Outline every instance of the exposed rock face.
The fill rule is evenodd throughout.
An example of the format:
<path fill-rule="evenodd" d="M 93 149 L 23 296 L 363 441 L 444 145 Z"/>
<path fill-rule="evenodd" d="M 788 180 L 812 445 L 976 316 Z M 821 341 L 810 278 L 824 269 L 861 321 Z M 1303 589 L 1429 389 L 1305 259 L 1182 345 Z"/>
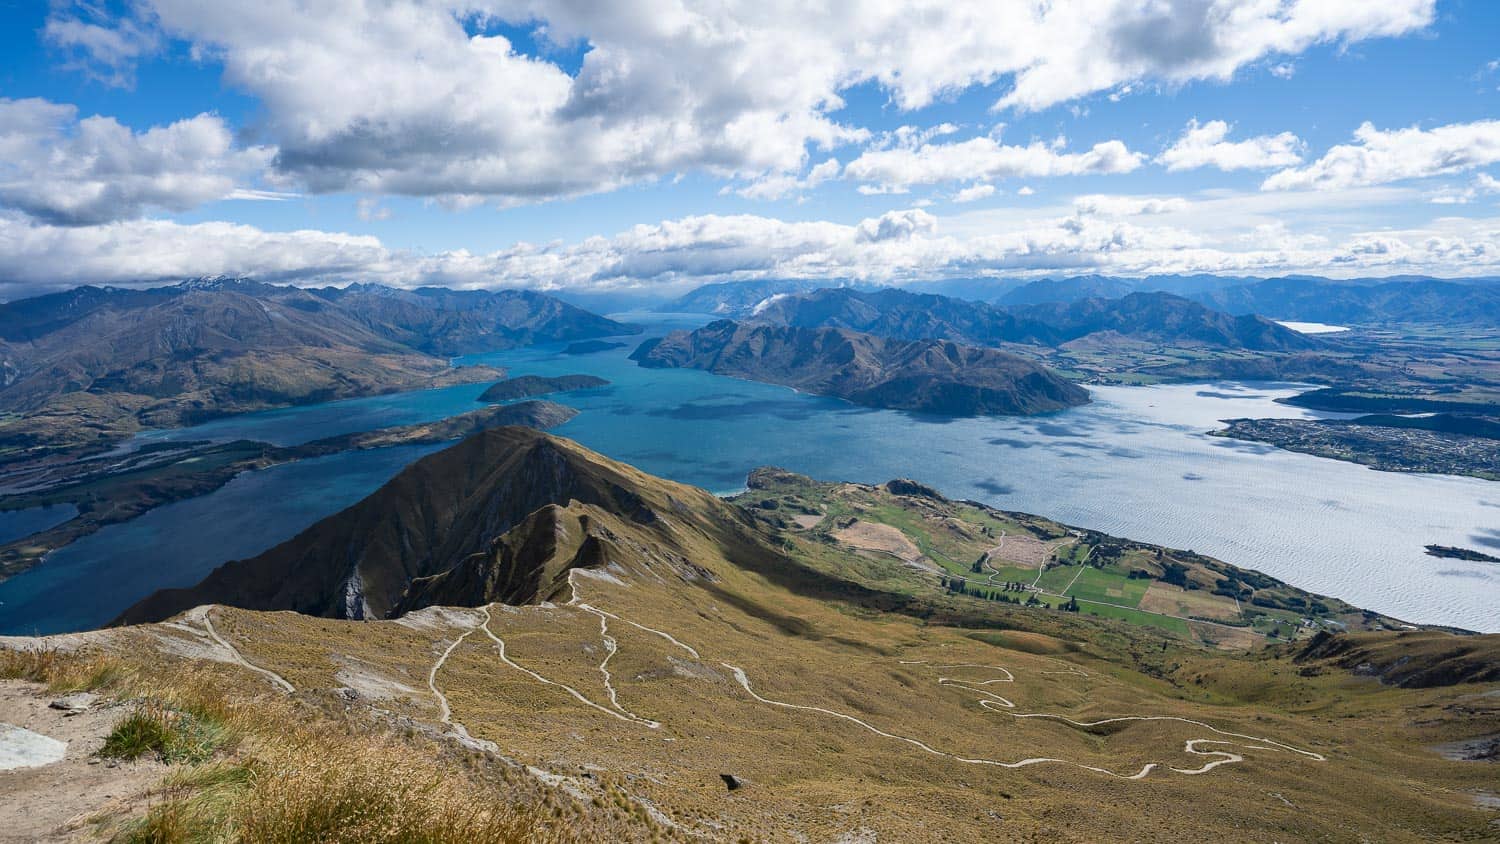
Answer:
<path fill-rule="evenodd" d="M 766 554 L 763 539 L 748 527 L 751 521 L 736 508 L 703 491 L 651 477 L 567 441 L 524 428 L 508 427 L 483 431 L 450 448 L 417 461 L 368 498 L 257 557 L 226 563 L 193 588 L 159 591 L 125 612 L 116 623 L 160 620 L 202 603 L 219 603 L 264 610 L 280 609 L 333 617 L 381 617 L 436 604 L 473 606 L 493 601 L 524 604 L 567 591 L 567 572 L 575 567 L 646 566 L 657 576 L 708 580 L 710 575 L 694 563 L 698 546 Z"/>
<path fill-rule="evenodd" d="M 674 332 L 659 340 L 645 342 L 631 357 L 645 367 L 692 367 L 725 375 L 790 386 L 808 392 L 842 398 L 860 405 L 954 415 L 1027 414 L 1053 411 L 1088 402 L 1088 392 L 1038 365 L 1008 353 L 937 340 L 896 340 L 830 328 L 815 329 L 757 324 L 749 325 L 720 320 L 693 332 Z"/>

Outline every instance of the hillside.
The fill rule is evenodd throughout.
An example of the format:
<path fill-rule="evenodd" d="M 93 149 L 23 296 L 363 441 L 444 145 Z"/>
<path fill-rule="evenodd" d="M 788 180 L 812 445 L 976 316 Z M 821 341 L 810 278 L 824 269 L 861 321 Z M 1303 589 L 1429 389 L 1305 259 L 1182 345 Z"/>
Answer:
<path fill-rule="evenodd" d="M 142 428 L 179 426 L 231 413 L 493 378 L 499 373 L 487 367 L 450 368 L 446 354 L 545 340 L 593 337 L 624 332 L 629 328 L 534 293 L 402 291 L 365 286 L 349 290 L 307 290 L 241 281 L 203 281 L 141 291 L 89 287 L 0 305 L 0 413 L 1 457 L 12 460 L 72 448 L 101 448 Z"/>
<path fill-rule="evenodd" d="M 357 284 L 342 288 L 321 288 L 309 292 L 333 303 L 376 333 L 423 352 L 446 357 L 502 350 L 527 345 L 637 333 L 639 328 L 619 323 L 569 304 L 551 296 L 528 290 L 455 290 L 438 286 L 404 290 L 370 284 Z"/>
<path fill-rule="evenodd" d="M 1087 393 L 1040 366 L 1015 355 L 941 340 L 899 340 L 831 328 L 814 329 L 758 324 L 743 324 L 722 320 L 692 332 L 679 331 L 641 345 L 631 357 L 643 366 L 696 368 L 734 377 L 786 385 L 806 392 L 837 397 L 860 405 L 950 415 L 1027 414 L 1047 412 L 1086 403 Z"/>
<path fill-rule="evenodd" d="M 841 289 L 776 299 L 754 315 L 758 321 L 803 327 L 833 327 L 904 339 L 944 339 L 975 345 L 1025 344 L 1055 347 L 1100 337 L 1178 346 L 1198 346 L 1225 350 L 1286 351 L 1318 348 L 1320 342 L 1253 315 L 1230 316 L 1174 294 L 1158 292 L 1131 292 L 1119 298 L 1086 298 L 1070 302 L 1002 307 L 930 294 L 917 294 L 891 289 L 869 292 Z M 1101 280 L 1106 290 L 1116 289 Z"/>
<path fill-rule="evenodd" d="M 312 526 L 298 536 L 254 558 L 226 563 L 193 589 L 161 590 L 123 613 L 119 622 L 159 620 L 202 603 L 222 603 L 254 609 L 284 609 L 336 618 L 381 618 L 398 605 L 414 580 L 422 583 L 417 592 L 453 597 L 450 585 L 420 579 L 441 575 L 461 577 L 487 553 L 515 552 L 489 599 L 524 604 L 551 595 L 569 564 L 547 565 L 559 552 L 555 537 L 562 532 L 573 537 L 572 551 L 584 544 L 589 522 L 563 516 L 554 508 L 576 505 L 594 509 L 596 521 L 612 513 L 648 525 L 660 514 L 678 509 L 686 497 L 698 508 L 723 507 L 705 493 L 653 480 L 668 492 L 644 497 L 645 477 L 632 469 L 589 455 L 570 442 L 541 436 L 529 428 L 510 427 L 487 430 L 415 463 L 363 501 Z M 514 548 L 500 540 L 514 528 L 522 538 Z M 585 553 L 580 563 L 602 559 Z M 408 597 L 402 606 L 410 608 L 417 599 Z"/>
<path fill-rule="evenodd" d="M 1176 295 L 1158 292 L 1136 292 L 1114 299 L 1087 298 L 1067 304 L 1054 303 L 1012 309 L 1019 318 L 1048 326 L 1059 345 L 1107 332 L 1136 339 L 1185 346 L 1199 345 L 1219 349 L 1286 352 L 1320 348 L 1323 344 L 1314 338 L 1300 334 L 1262 317 L 1251 314 L 1232 316 Z"/>
<path fill-rule="evenodd" d="M 194 756 L 172 755 L 155 770 L 179 784 L 151 799 L 135 797 L 150 781 L 100 786 L 94 799 L 117 830 L 166 813 L 190 831 L 211 823 L 265 823 L 284 814 L 404 827 L 391 801 L 418 817 L 446 817 L 432 791 L 398 785 L 441 781 L 462 807 L 526 807 L 517 824 L 564 824 L 562 837 L 679 840 L 1179 840 L 1211 833 L 1225 841 L 1378 839 L 1384 841 L 1483 840 L 1492 828 L 1493 768 L 1470 750 L 1500 731 L 1500 702 L 1487 693 L 1499 637 L 1380 631 L 1392 622 L 1335 605 L 1365 634 L 1312 636 L 1242 655 L 1148 625 L 943 591 L 926 568 L 941 553 L 988 544 L 983 562 L 1002 572 L 1067 555 L 1074 585 L 1137 559 L 1163 572 L 1180 560 L 1188 584 L 1217 572 L 1288 600 L 1296 590 L 1178 552 L 1078 535 L 1045 520 L 950 501 L 912 481 L 874 487 L 816 483 L 786 473 L 760 472 L 740 505 L 636 471 L 561 439 L 503 428 L 419 461 L 432 471 L 392 485 L 328 523 L 405 524 L 416 509 L 436 514 L 469 492 L 467 512 L 494 512 L 493 524 L 443 517 L 424 543 L 477 549 L 407 588 L 400 619 L 359 622 L 218 606 L 195 609 L 170 621 L 39 640 L 0 641 L 0 647 L 81 649 L 81 655 L 1 659 L 16 705 L 43 698 L 39 680 L 124 701 L 116 717 L 159 718 L 170 742 L 195 735 Z M 75 779 L 24 792 L 44 809 L 81 788 Z M 104 783 L 137 768 L 85 764 L 64 762 Z M 1085 541 L 1102 556 L 1120 552 L 1100 569 L 1072 556 Z M 228 788 L 220 771 L 239 767 L 258 772 Z M 1110 582 L 1087 584 L 1106 603 Z"/>
<path fill-rule="evenodd" d="M 245 472 L 341 452 L 454 441 L 492 427 L 523 426 L 548 430 L 576 417 L 578 410 L 547 401 L 535 400 L 502 405 L 493 405 L 463 414 L 427 422 L 338 435 L 290 447 L 254 441 L 163 443 L 148 445 L 115 460 L 77 460 L 46 465 L 22 479 L 10 478 L 11 482 L 24 481 L 27 490 L 6 496 L 2 503 L 6 511 L 69 503 L 77 508 L 73 518 L 39 532 L 0 543 L 0 581 L 45 560 L 46 555 L 105 526 L 127 521 L 163 505 L 210 493 Z"/>
<path fill-rule="evenodd" d="M 1195 299 L 1209 306 L 1234 314 L 1259 313 L 1282 319 L 1345 325 L 1391 324 L 1421 324 L 1493 326 L 1500 322 L 1500 283 L 1422 278 L 1386 281 L 1374 280 L 1338 281 L 1314 278 L 1295 277 L 1270 279 L 1194 295 Z"/>
<path fill-rule="evenodd" d="M 757 321 L 802 328 L 835 328 L 906 340 L 941 339 L 970 345 L 995 346 L 1005 343 L 1047 343 L 1052 335 L 1045 326 L 1025 322 L 1005 311 L 990 305 L 933 294 L 920 294 L 890 288 L 873 291 L 837 288 L 781 298 L 769 303 L 754 316 Z"/>

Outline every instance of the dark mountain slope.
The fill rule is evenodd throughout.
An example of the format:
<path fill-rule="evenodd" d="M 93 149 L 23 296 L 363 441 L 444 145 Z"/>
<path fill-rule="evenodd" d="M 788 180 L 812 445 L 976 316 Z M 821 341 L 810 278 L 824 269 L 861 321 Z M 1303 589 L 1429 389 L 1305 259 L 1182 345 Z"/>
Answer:
<path fill-rule="evenodd" d="M 1118 299 L 1089 298 L 1067 304 L 1058 303 L 1006 308 L 934 295 L 922 295 L 891 289 L 869 292 L 839 289 L 783 298 L 771 303 L 754 317 L 759 321 L 803 327 L 832 327 L 903 339 L 943 339 L 974 345 L 995 346 L 1009 343 L 1057 346 L 1103 332 L 1159 343 L 1257 350 L 1292 350 L 1316 347 L 1319 342 L 1257 316 L 1231 316 L 1169 293 L 1132 293 Z"/>
<path fill-rule="evenodd" d="M 1157 292 L 1137 292 L 1115 299 L 1087 298 L 1068 304 L 1055 303 L 1019 308 L 1013 311 L 1020 319 L 1049 326 L 1058 342 L 1068 342 L 1106 331 L 1130 337 L 1177 345 L 1201 345 L 1225 349 L 1243 349 L 1259 351 L 1294 351 L 1321 347 L 1320 341 L 1298 333 L 1265 318 L 1251 314 L 1232 316 L 1179 296 Z"/>
<path fill-rule="evenodd" d="M 592 313 L 544 294 L 523 290 L 482 291 L 427 287 L 407 291 L 376 285 L 354 285 L 344 288 L 324 288 L 310 292 L 335 304 L 377 334 L 430 354 L 452 356 L 500 350 L 532 344 L 636 333 L 639 329 Z"/>
<path fill-rule="evenodd" d="M 809 328 L 737 323 L 724 319 L 692 332 L 680 331 L 642 345 L 631 357 L 646 367 L 683 367 L 789 386 L 812 393 L 839 397 L 860 405 L 953 415 L 1024 414 L 1054 411 L 1087 402 L 1087 392 L 1034 363 L 1007 353 L 940 340 L 899 340 L 832 328 Z"/>
<path fill-rule="evenodd" d="M 769 304 L 754 316 L 757 321 L 803 328 L 837 328 L 899 339 L 942 339 L 973 345 L 992 346 L 1004 343 L 1050 343 L 1052 333 L 1046 326 L 1024 322 L 1006 311 L 989 305 L 932 294 L 920 294 L 894 289 L 871 291 L 837 288 L 783 298 Z"/>
<path fill-rule="evenodd" d="M 370 618 L 436 601 L 473 605 L 492 600 L 523 603 L 546 597 L 563 586 L 570 565 L 601 565 L 611 559 L 610 548 L 629 547 L 637 558 L 649 544 L 649 558 L 687 574 L 693 571 L 682 530 L 710 535 L 717 547 L 735 548 L 751 543 L 738 510 L 700 490 L 657 479 L 562 440 L 525 428 L 499 428 L 483 432 L 416 462 L 366 499 L 257 557 L 226 563 L 193 588 L 159 591 L 122 614 L 120 623 L 162 619 L 202 603 L 221 603 L 253 609 L 286 609 L 329 617 Z M 402 600 L 413 581 L 419 581 L 412 595 Z"/>

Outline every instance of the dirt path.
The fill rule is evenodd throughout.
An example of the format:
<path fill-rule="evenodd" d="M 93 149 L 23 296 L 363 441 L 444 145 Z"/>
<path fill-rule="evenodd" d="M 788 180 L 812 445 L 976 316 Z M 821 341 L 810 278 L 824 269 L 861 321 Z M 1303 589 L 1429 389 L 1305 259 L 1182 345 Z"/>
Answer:
<path fill-rule="evenodd" d="M 754 691 L 745 670 L 728 663 L 720 663 L 732 672 L 741 686 L 753 699 L 768 705 L 823 714 L 851 722 L 879 736 L 906 743 L 925 752 L 965 764 L 982 765 L 1013 769 L 1047 763 L 1067 765 L 1125 780 L 1140 780 L 1161 767 L 1181 775 L 1201 775 L 1223 765 L 1243 761 L 1242 755 L 1225 750 L 1202 750 L 1201 745 L 1234 745 L 1239 743 L 1219 739 L 1197 738 L 1185 741 L 1183 751 L 1193 756 L 1212 757 L 1212 760 L 1197 768 L 1180 768 L 1153 762 L 1130 774 L 1121 773 L 1104 768 L 1052 757 L 1035 757 L 1012 761 L 966 757 L 936 749 L 921 740 L 885 731 L 858 717 L 822 707 L 799 704 L 767 698 Z M 1327 761 L 1323 755 L 1269 739 L 1222 730 L 1202 722 L 1175 716 L 1123 716 L 1090 722 L 1080 722 L 1062 715 L 1045 713 L 1015 713 L 1015 703 L 979 686 L 1014 681 L 1014 674 L 998 666 L 959 664 L 933 667 L 938 669 L 967 668 L 983 668 L 1002 672 L 1006 676 L 987 680 L 962 680 L 940 676 L 937 681 L 939 685 L 957 688 L 979 695 L 981 708 L 1020 718 L 1054 719 L 1082 728 L 1132 721 L 1170 721 L 1199 727 L 1225 737 L 1247 740 L 1254 743 L 1245 746 L 1263 750 L 1290 752 L 1318 761 Z M 900 661 L 908 665 L 927 664 L 921 661 Z"/>
<path fill-rule="evenodd" d="M 607 654 L 598 666 L 606 691 L 614 708 L 634 720 L 655 729 L 661 726 L 659 722 L 639 716 L 623 707 L 619 702 L 617 692 L 613 684 L 608 665 L 618 651 L 617 641 L 609 634 L 608 621 L 610 614 L 585 604 L 577 604 L 577 608 L 597 616 L 600 621 L 600 634 Z"/>
<path fill-rule="evenodd" d="M 93 758 L 123 712 L 119 707 L 99 706 L 69 717 L 47 705 L 55 696 L 39 685 L 13 680 L 0 681 L 0 723 L 11 724 L 66 743 L 61 760 L 44 765 L 0 771 L 0 842 L 64 842 L 97 840 L 91 818 L 114 819 L 139 812 L 146 805 L 150 792 L 169 768 L 154 761 L 111 764 Z"/>
<path fill-rule="evenodd" d="M 288 694 L 296 692 L 296 688 L 282 676 L 274 672 L 256 665 L 247 660 L 237 648 L 222 637 L 214 627 L 211 616 L 211 607 L 204 606 L 189 612 L 189 617 L 199 621 L 209 636 L 229 653 L 232 662 L 265 677 Z"/>
<path fill-rule="evenodd" d="M 450 656 L 477 628 L 471 628 L 456 638 L 443 652 L 430 668 L 428 679 L 428 685 L 439 705 L 441 723 L 448 726 L 453 726 L 451 706 L 445 694 L 437 687 L 436 680 L 438 673 Z M 488 620 L 488 612 L 485 619 Z"/>
<path fill-rule="evenodd" d="M 641 724 L 654 729 L 661 727 L 659 723 L 648 719 L 644 719 L 624 711 L 619 711 L 604 706 L 593 701 L 571 686 L 548 678 L 515 662 L 507 655 L 505 642 L 490 629 L 490 606 L 483 608 L 485 619 L 480 629 L 494 642 L 498 649 L 500 659 L 508 666 L 527 675 L 540 683 L 562 689 L 583 704 L 620 720 Z"/>

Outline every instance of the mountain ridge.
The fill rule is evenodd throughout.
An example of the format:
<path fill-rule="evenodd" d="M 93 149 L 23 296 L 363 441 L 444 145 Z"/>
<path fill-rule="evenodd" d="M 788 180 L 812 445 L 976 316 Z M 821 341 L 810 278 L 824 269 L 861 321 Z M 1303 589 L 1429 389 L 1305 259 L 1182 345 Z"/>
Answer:
<path fill-rule="evenodd" d="M 703 369 L 717 374 L 785 385 L 809 392 L 841 398 L 859 405 L 949 415 L 1025 414 L 1049 412 L 1088 402 L 1087 392 L 1029 360 L 997 350 L 964 345 L 946 340 L 904 340 L 880 337 L 839 328 L 806 328 L 721 320 L 691 332 L 679 331 L 641 345 L 630 357 L 643 366 Z"/>

